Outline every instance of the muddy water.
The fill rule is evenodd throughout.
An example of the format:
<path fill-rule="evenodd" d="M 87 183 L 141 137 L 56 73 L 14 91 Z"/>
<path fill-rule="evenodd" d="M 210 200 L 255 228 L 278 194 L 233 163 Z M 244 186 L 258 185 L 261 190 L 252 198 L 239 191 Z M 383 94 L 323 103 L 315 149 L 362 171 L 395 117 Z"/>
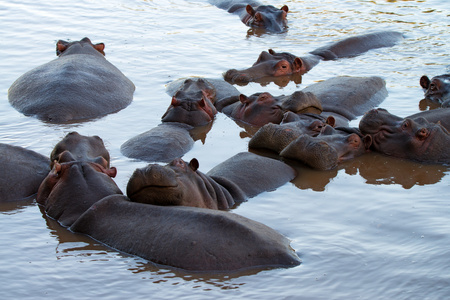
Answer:
<path fill-rule="evenodd" d="M 375 50 L 358 57 L 322 63 L 303 77 L 301 84 L 290 83 L 286 86 L 253 84 L 237 88 L 247 94 L 264 91 L 276 94 L 288 94 L 321 80 L 341 75 L 366 76 L 378 75 L 386 80 L 389 95 L 381 106 L 402 117 L 419 111 L 422 94 L 418 81 L 423 73 L 432 76 L 449 72 L 449 21 L 450 9 L 446 0 L 423 1 L 272 1 L 278 7 L 289 5 L 289 32 L 279 35 L 252 35 L 237 18 L 203 1 L 59 1 L 2 1 L 0 5 L 1 38 L 0 63 L 0 142 L 25 147 L 48 156 L 54 144 L 70 131 L 102 137 L 111 153 L 113 165 L 118 169 L 117 183 L 123 191 L 132 171 L 146 163 L 131 160 L 121 155 L 119 147 L 126 140 L 157 125 L 171 100 L 165 92 L 165 84 L 182 77 L 195 76 L 219 78 L 226 69 L 246 67 L 255 60 L 260 51 L 271 48 L 301 55 L 327 43 L 352 35 L 378 30 L 396 30 L 405 33 L 406 40 L 392 48 Z M 296 268 L 222 275 L 214 274 L 194 274 L 155 265 L 139 258 L 120 253 L 86 237 L 73 234 L 44 216 L 33 200 L 0 205 L 0 298 L 47 298 L 156 299 L 260 298 L 295 299 L 443 299 L 450 295 L 450 190 L 449 167 L 424 165 L 373 155 L 367 155 L 327 172 L 319 172 L 299 167 L 299 177 L 277 190 L 261 194 L 231 212 L 265 223 L 288 237 L 304 263 Z M 106 57 L 129 77 L 137 87 L 132 104 L 122 111 L 91 122 L 68 125 L 52 125 L 21 115 L 10 106 L 7 100 L 7 90 L 14 80 L 25 72 L 55 57 L 55 44 L 58 39 L 78 40 L 86 36 L 95 43 L 104 41 Z M 205 172 L 232 155 L 247 150 L 248 136 L 232 120 L 219 113 L 204 142 L 198 141 L 184 159 L 199 158 L 201 171 Z"/>

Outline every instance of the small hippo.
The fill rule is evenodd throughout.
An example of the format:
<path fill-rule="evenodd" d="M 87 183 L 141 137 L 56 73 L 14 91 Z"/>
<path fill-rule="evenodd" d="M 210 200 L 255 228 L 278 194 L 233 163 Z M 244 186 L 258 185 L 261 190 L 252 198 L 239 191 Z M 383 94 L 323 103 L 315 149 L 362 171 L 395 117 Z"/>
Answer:
<path fill-rule="evenodd" d="M 390 114 L 387 110 L 379 108 L 368 111 L 361 120 L 359 126 L 360 131 L 364 134 L 370 135 L 371 139 L 370 149 L 391 156 L 408 159 L 420 162 L 433 163 L 450 163 L 450 135 L 448 131 L 440 122 L 432 123 L 418 114 L 412 117 L 403 118 Z M 448 120 L 450 108 L 443 108 L 447 113 Z M 440 109 L 429 112 L 440 111 Z"/>
<path fill-rule="evenodd" d="M 216 0 L 210 0 L 210 3 L 231 13 L 238 15 L 244 24 L 254 29 L 261 29 L 267 32 L 276 33 L 284 33 L 287 29 L 287 14 L 289 10 L 288 6 L 284 5 L 279 9 L 271 5 L 263 5 L 257 1 L 239 0 L 230 1 Z"/>
<path fill-rule="evenodd" d="M 420 78 L 420 84 L 424 91 L 425 100 L 426 98 L 432 101 L 440 103 L 444 107 L 450 107 L 450 74 L 445 74 L 433 77 L 431 80 L 425 75 Z"/>
<path fill-rule="evenodd" d="M 301 261 L 284 236 L 264 225 L 233 213 L 196 207 L 174 206 L 162 206 L 132 202 L 122 195 L 113 195 L 104 198 L 91 206 L 70 228 L 71 231 L 86 234 L 94 239 L 123 252 L 138 256 L 156 263 L 192 271 L 226 272 L 250 269 L 264 269 L 278 267 L 293 267 L 299 265 Z"/>
<path fill-rule="evenodd" d="M 261 52 L 256 62 L 249 68 L 242 70 L 231 69 L 224 73 L 224 79 L 233 84 L 245 84 L 266 78 L 266 82 L 270 78 L 291 75 L 296 73 L 305 74 L 315 66 L 322 60 L 333 60 L 352 57 L 362 54 L 372 49 L 384 47 L 392 47 L 404 37 L 401 33 L 392 31 L 385 31 L 350 37 L 345 39 L 311 51 L 308 55 L 301 57 L 286 52 L 278 53 L 271 49 Z"/>
<path fill-rule="evenodd" d="M 41 183 L 50 171 L 49 165 L 50 161 L 48 158 L 38 153 L 31 150 L 16 146 L 0 143 L 0 167 L 1 171 L 0 176 L 0 202 L 4 202 L 20 200 L 32 197 L 36 194 Z"/>
<path fill-rule="evenodd" d="M 265 191 L 273 190 L 291 180 L 295 177 L 295 171 L 283 162 L 251 153 L 245 152 L 236 155 L 220 164 L 205 174 L 198 170 L 199 164 L 196 158 L 187 163 L 180 159 L 176 159 L 165 166 L 154 164 L 135 170 L 127 185 L 127 194 L 131 201 L 156 205 L 177 206 L 189 206 L 212 209 L 227 210 L 251 197 Z"/>
<path fill-rule="evenodd" d="M 47 215 L 56 220 L 63 226 L 69 226 L 94 203 L 108 195 L 117 194 L 123 194 L 112 179 L 116 174 L 116 168 L 109 168 L 109 155 L 104 147 L 103 142 L 99 137 L 86 137 L 74 132 L 68 134 L 61 142 L 57 144 L 52 152 L 51 157 L 54 160 L 52 164 L 52 170 L 42 182 L 37 193 L 37 203 L 43 206 Z"/>
<path fill-rule="evenodd" d="M 52 123 L 63 123 L 76 122 L 95 118 L 121 110 L 131 103 L 135 87 L 133 83 L 119 70 L 104 58 L 104 43 L 94 44 L 86 37 L 79 41 L 69 42 L 59 40 L 56 45 L 56 51 L 58 58 L 29 71 L 17 79 L 10 87 L 8 93 L 9 101 L 12 106 L 23 114 L 36 116 L 38 119 Z"/>

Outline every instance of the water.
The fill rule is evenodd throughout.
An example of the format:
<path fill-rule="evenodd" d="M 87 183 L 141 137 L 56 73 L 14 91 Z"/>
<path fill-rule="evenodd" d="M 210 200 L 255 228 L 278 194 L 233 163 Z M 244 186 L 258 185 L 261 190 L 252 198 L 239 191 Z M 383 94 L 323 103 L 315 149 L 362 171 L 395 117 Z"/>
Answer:
<path fill-rule="evenodd" d="M 71 131 L 102 137 L 118 170 L 117 183 L 123 191 L 133 170 L 146 164 L 123 157 L 118 148 L 126 140 L 157 125 L 171 98 L 165 92 L 165 84 L 182 77 L 193 76 L 219 78 L 226 69 L 248 67 L 262 50 L 285 51 L 301 55 L 327 43 L 352 35 L 379 30 L 396 30 L 405 33 L 406 40 L 392 48 L 377 49 L 359 57 L 321 63 L 303 77 L 302 85 L 290 84 L 282 89 L 273 83 L 263 87 L 255 83 L 238 89 L 246 94 L 267 91 L 276 95 L 287 94 L 321 80 L 341 75 L 366 76 L 378 75 L 386 80 L 389 97 L 380 105 L 396 115 L 405 116 L 419 111 L 418 104 L 423 95 L 419 83 L 419 77 L 427 73 L 430 77 L 449 72 L 449 23 L 450 8 L 446 0 L 418 1 L 272 1 L 275 6 L 289 5 L 289 32 L 281 35 L 247 36 L 247 29 L 236 17 L 203 1 L 117 1 L 88 0 L 73 2 L 0 0 L 0 37 L 3 42 L 0 52 L 0 129 L 0 142 L 25 147 L 48 156 L 56 142 Z M 300 267 L 223 275 L 190 273 L 155 265 L 139 258 L 120 253 L 86 237 L 71 233 L 43 215 L 34 200 L 0 205 L 0 283 L 0 298 L 25 299 L 56 298 L 65 299 L 121 299 L 125 297 L 135 299 L 211 299 L 219 297 L 257 299 L 444 299 L 450 296 L 450 183 L 448 166 L 427 166 L 374 155 L 368 155 L 342 165 L 338 170 L 319 172 L 303 168 L 298 178 L 275 191 L 261 194 L 231 212 L 262 222 L 287 236 L 303 261 Z M 10 106 L 7 100 L 7 90 L 14 80 L 27 71 L 54 58 L 56 40 L 78 40 L 86 36 L 95 43 L 105 42 L 107 59 L 120 69 L 137 85 L 133 103 L 122 111 L 91 122 L 68 125 L 52 125 L 21 115 Z M 240 138 L 243 129 L 219 113 L 204 143 L 198 141 L 184 159 L 199 158 L 201 171 L 205 172 L 234 154 L 247 150 L 248 138 Z"/>

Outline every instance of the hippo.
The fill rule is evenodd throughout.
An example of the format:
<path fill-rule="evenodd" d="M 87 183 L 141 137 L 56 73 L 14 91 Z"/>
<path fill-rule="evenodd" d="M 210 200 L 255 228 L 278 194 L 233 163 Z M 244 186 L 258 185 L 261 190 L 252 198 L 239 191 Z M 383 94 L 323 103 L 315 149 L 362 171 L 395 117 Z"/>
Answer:
<path fill-rule="evenodd" d="M 162 162 L 166 163 L 170 162 L 174 159 L 182 156 L 192 148 L 196 140 L 204 138 L 211 128 L 217 110 L 214 103 L 227 97 L 239 95 L 239 91 L 233 86 L 225 81 L 216 79 L 194 78 L 183 78 L 170 83 L 167 87 L 166 92 L 172 97 L 171 104 L 162 118 L 162 123 L 156 127 L 131 138 L 122 144 L 120 150 L 122 154 L 128 157 L 142 160 L 150 162 Z"/>
<path fill-rule="evenodd" d="M 425 99 L 432 100 L 430 101 L 436 102 L 442 105 L 442 107 L 450 107 L 450 74 L 442 74 L 444 75 L 434 76 L 431 80 L 425 75 L 420 78 L 420 86 L 423 88 L 424 92 Z"/>
<path fill-rule="evenodd" d="M 231 272 L 252 269 L 262 269 L 298 266 L 301 262 L 298 256 L 289 244 L 289 240 L 274 230 L 260 223 L 232 213 L 216 210 L 195 207 L 175 206 L 162 206 L 133 202 L 123 195 L 111 195 L 95 203 L 72 224 L 70 231 L 85 234 L 117 250 L 141 257 L 155 263 L 191 271 L 206 272 Z"/>
<path fill-rule="evenodd" d="M 50 171 L 50 160 L 46 157 L 34 151 L 21 147 L 0 143 L 0 167 L 1 171 L 0 182 L 0 202 L 7 202 L 28 199 L 35 196 L 41 183 Z"/>
<path fill-rule="evenodd" d="M 440 122 L 432 123 L 423 117 L 418 116 L 403 118 L 390 114 L 387 110 L 381 108 L 368 111 L 363 117 L 359 124 L 359 128 L 362 134 L 370 135 L 371 139 L 370 149 L 387 155 L 425 163 L 450 163 L 450 135 L 448 131 Z M 445 108 L 446 111 L 450 111 L 450 109 Z"/>
<path fill-rule="evenodd" d="M 52 164 L 52 169 L 41 183 L 37 192 L 36 202 L 43 207 L 48 216 L 56 220 L 63 226 L 68 227 L 95 202 L 109 195 L 122 193 L 113 180 L 117 172 L 114 167 L 109 167 L 109 155 L 104 147 L 103 142 L 99 137 L 86 137 L 74 132 L 68 134 L 61 142 L 57 144 L 51 154 L 51 159 L 56 158 Z"/>
<path fill-rule="evenodd" d="M 93 44 L 87 37 L 79 41 L 69 42 L 59 40 L 56 45 L 56 51 L 58 58 L 31 70 L 19 77 L 10 87 L 8 93 L 9 102 L 16 109 L 23 114 L 36 117 L 41 120 L 52 123 L 69 123 L 92 119 L 116 112 L 126 107 L 131 103 L 135 87 L 133 83 L 118 69 L 104 58 L 104 43 Z"/>
<path fill-rule="evenodd" d="M 136 169 L 130 179 L 127 186 L 127 195 L 131 201 L 155 205 L 174 206 L 188 206 L 220 210 L 227 210 L 244 201 L 265 191 L 273 190 L 291 180 L 295 177 L 295 171 L 289 166 L 277 160 L 247 152 L 241 152 L 221 163 L 205 174 L 199 171 L 199 161 L 194 158 L 188 163 L 179 158 L 164 166 L 157 164 L 150 164 L 143 168 Z"/>
<path fill-rule="evenodd" d="M 284 5 L 279 9 L 271 5 L 263 5 L 257 1 L 237 0 L 232 1 L 214 0 L 210 0 L 210 3 L 222 9 L 226 10 L 230 13 L 238 15 L 243 23 L 253 29 L 262 30 L 265 32 L 276 33 L 282 33 L 287 31 L 287 14 L 289 10 L 288 6 Z"/>
<path fill-rule="evenodd" d="M 258 81 L 264 78 L 264 81 L 273 81 L 273 78 L 281 76 L 288 76 L 296 73 L 301 74 L 305 74 L 315 66 L 322 60 L 326 61 L 352 57 L 362 54 L 372 49 L 384 47 L 392 47 L 404 37 L 401 33 L 393 31 L 383 31 L 350 37 L 340 41 L 319 48 L 308 53 L 307 55 L 300 57 L 287 52 L 276 52 L 271 49 L 261 52 L 257 60 L 252 67 L 242 70 L 231 69 L 224 73 L 224 79 L 231 84 L 237 84 L 244 85 L 250 82 Z"/>
<path fill-rule="evenodd" d="M 378 105 L 384 100 L 387 95 L 387 91 L 385 87 L 385 81 L 379 77 L 374 76 L 370 77 L 359 77 L 339 76 L 322 81 L 309 86 L 301 91 L 297 91 L 290 95 L 273 96 L 269 93 L 257 93 L 248 97 L 244 95 L 233 96 L 217 101 L 215 105 L 218 110 L 229 116 L 237 122 L 251 125 L 258 128 L 268 123 L 280 124 L 286 112 L 293 112 L 298 115 L 307 113 L 320 114 L 326 119 L 331 116 L 329 121 L 333 120 L 333 125 L 343 127 L 348 126 L 349 122 L 370 109 Z"/>
<path fill-rule="evenodd" d="M 281 124 L 267 124 L 259 129 L 249 142 L 249 149 L 267 149 L 276 152 L 283 158 L 301 162 L 315 169 L 322 170 L 328 170 L 336 168 L 340 162 L 349 160 L 364 154 L 367 150 L 368 141 L 355 129 L 344 127 L 333 128 L 335 118 L 331 117 L 326 118 L 312 114 L 308 114 L 292 116 L 292 113 L 286 113 L 284 120 Z"/>

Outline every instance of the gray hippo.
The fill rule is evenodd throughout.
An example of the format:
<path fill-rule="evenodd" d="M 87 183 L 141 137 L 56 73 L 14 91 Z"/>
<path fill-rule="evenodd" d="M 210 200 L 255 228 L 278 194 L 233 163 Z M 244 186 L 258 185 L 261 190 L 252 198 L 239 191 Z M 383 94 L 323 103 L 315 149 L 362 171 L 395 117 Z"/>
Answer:
<path fill-rule="evenodd" d="M 271 5 L 262 5 L 259 1 L 236 0 L 231 1 L 215 0 L 210 0 L 209 2 L 214 5 L 231 13 L 238 15 L 243 23 L 253 29 L 262 30 L 265 32 L 280 33 L 287 31 L 287 19 L 286 17 L 289 10 L 288 6 L 284 5 L 279 9 Z"/>
<path fill-rule="evenodd" d="M 248 97 L 244 95 L 233 96 L 219 100 L 215 104 L 218 110 L 229 116 L 238 122 L 247 124 L 256 127 L 260 127 L 269 123 L 280 124 L 286 112 L 293 112 L 297 114 L 312 113 L 319 114 L 325 118 L 332 117 L 333 125 L 340 126 L 348 126 L 349 121 L 356 119 L 356 117 L 363 114 L 368 110 L 380 104 L 388 94 L 385 85 L 385 81 L 379 77 L 360 77 L 338 76 L 319 82 L 307 87 L 301 91 L 297 91 L 290 95 L 273 96 L 269 93 L 257 93 Z"/>
<path fill-rule="evenodd" d="M 113 194 L 123 194 L 112 179 L 117 173 L 116 169 L 109 166 L 109 154 L 105 148 L 102 140 L 96 136 L 92 137 L 82 136 L 75 132 L 71 132 L 62 141 L 57 144 L 51 154 L 52 161 L 52 169 L 40 185 L 37 194 L 37 203 L 44 207 L 46 214 L 57 221 L 64 226 L 69 226 L 94 203 L 107 196 Z"/>
<path fill-rule="evenodd" d="M 450 108 L 444 108 L 427 112 L 427 114 L 416 114 L 407 118 L 403 118 L 390 114 L 387 110 L 379 108 L 368 111 L 361 120 L 359 126 L 361 133 L 371 136 L 371 143 L 370 148 L 375 151 L 386 155 L 428 163 L 450 163 L 450 135 L 447 129 L 438 121 L 434 123 L 427 121 L 432 119 L 433 112 L 437 111 L 440 117 L 448 120 L 450 115 Z"/>
<path fill-rule="evenodd" d="M 149 204 L 171 206 L 189 206 L 212 209 L 227 210 L 244 201 L 248 198 L 253 197 L 265 191 L 273 190 L 293 179 L 296 175 L 294 169 L 280 161 L 247 152 L 239 153 L 218 165 L 205 174 L 198 170 L 199 166 L 197 159 L 192 159 L 188 164 L 181 159 L 176 159 L 164 166 L 157 164 L 150 164 L 146 167 L 135 170 L 127 185 L 127 194 L 131 201 Z"/>
<path fill-rule="evenodd" d="M 264 269 L 278 267 L 293 267 L 300 264 L 300 259 L 290 246 L 288 240 L 277 232 L 264 225 L 233 213 L 196 207 L 174 206 L 162 206 L 132 202 L 122 195 L 113 195 L 105 198 L 92 205 L 70 228 L 71 231 L 85 234 L 117 250 L 141 257 L 155 263 L 191 271 L 218 272 L 231 272 L 250 269 Z"/>
<path fill-rule="evenodd" d="M 384 47 L 391 47 L 403 38 L 402 33 L 391 31 L 383 31 L 350 37 L 345 39 L 311 51 L 308 55 L 300 57 L 286 52 L 278 53 L 271 49 L 262 52 L 254 64 L 249 68 L 242 70 L 231 69 L 224 73 L 224 79 L 228 82 L 235 84 L 244 85 L 250 82 L 271 81 L 275 78 L 281 76 L 289 76 L 293 74 L 304 74 L 310 70 L 322 60 L 333 60 L 352 57 L 362 54 L 372 49 Z"/>
<path fill-rule="evenodd" d="M 84 38 L 80 41 L 70 42 L 59 40 L 56 45 L 57 59 L 35 68 L 18 78 L 9 88 L 8 95 L 10 104 L 22 114 L 35 116 L 44 121 L 55 123 L 75 122 L 95 118 L 121 110 L 131 103 L 135 87 L 133 83 L 119 70 L 104 58 L 104 43 L 92 44 L 88 38 Z"/>
<path fill-rule="evenodd" d="M 169 84 L 166 91 L 172 98 L 171 103 L 162 117 L 162 123 L 150 130 L 131 138 L 122 144 L 120 149 L 122 154 L 128 157 L 139 159 L 151 162 L 169 162 L 176 158 L 181 157 L 193 147 L 195 140 L 205 136 L 210 129 L 216 113 L 215 103 L 223 98 L 235 95 L 239 95 L 239 91 L 234 87 L 225 81 L 216 79 L 189 78 L 177 80 Z"/>
<path fill-rule="evenodd" d="M 0 143 L 0 167 L 1 171 L 0 182 L 0 202 L 5 202 L 25 199 L 34 196 L 37 192 L 40 185 L 50 171 L 49 165 L 50 161 L 48 158 L 36 152 L 21 147 Z"/>
<path fill-rule="evenodd" d="M 444 74 L 442 75 L 436 76 L 430 79 L 425 75 L 420 78 L 420 86 L 423 88 L 425 99 L 433 101 L 439 103 L 443 107 L 450 107 L 450 74 Z"/>

